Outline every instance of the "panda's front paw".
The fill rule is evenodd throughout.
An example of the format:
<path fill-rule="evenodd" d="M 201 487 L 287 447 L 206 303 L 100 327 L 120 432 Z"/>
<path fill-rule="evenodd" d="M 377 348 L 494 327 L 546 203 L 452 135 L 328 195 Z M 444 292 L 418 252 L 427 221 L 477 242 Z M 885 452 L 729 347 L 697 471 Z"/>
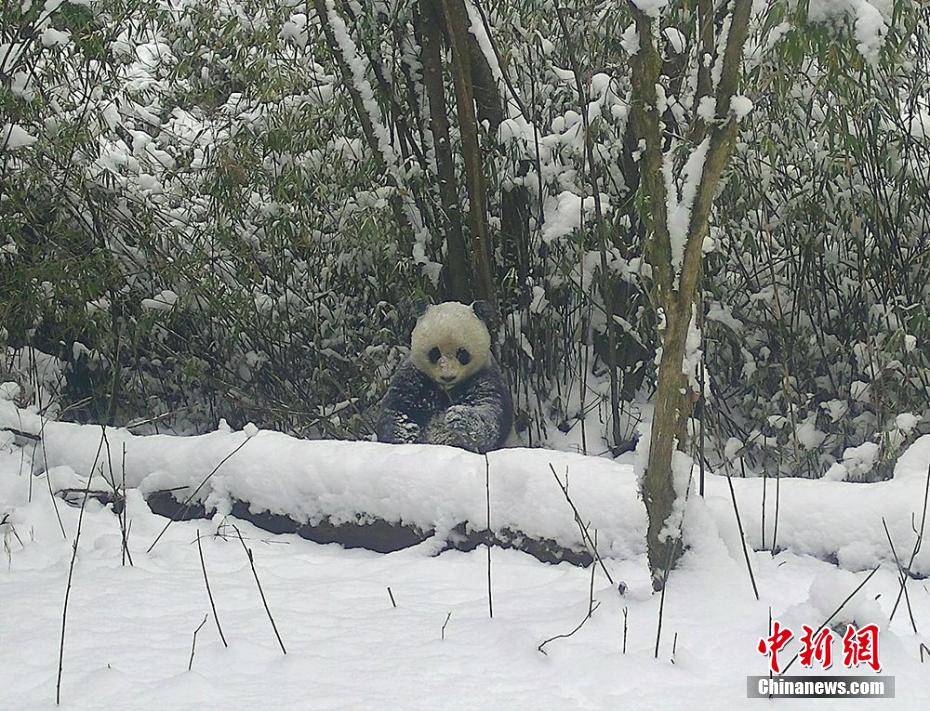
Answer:
<path fill-rule="evenodd" d="M 420 441 L 421 429 L 418 424 L 406 418 L 400 418 L 392 423 L 390 437 L 386 440 L 395 443 L 415 443 Z"/>
<path fill-rule="evenodd" d="M 473 408 L 459 405 L 455 405 L 448 408 L 445 413 L 445 422 L 448 428 L 465 438 L 472 437 L 478 428 L 479 422 Z"/>
<path fill-rule="evenodd" d="M 427 424 L 424 431 L 424 439 L 427 443 L 436 444 L 454 445 L 455 434 L 447 425 L 444 411 L 434 415 Z"/>
<path fill-rule="evenodd" d="M 432 444 L 439 444 L 457 447 L 472 451 L 477 451 L 477 446 L 475 441 L 476 423 L 474 415 L 470 408 L 462 406 L 452 406 L 445 411 L 434 416 L 427 427 L 426 441 Z"/>

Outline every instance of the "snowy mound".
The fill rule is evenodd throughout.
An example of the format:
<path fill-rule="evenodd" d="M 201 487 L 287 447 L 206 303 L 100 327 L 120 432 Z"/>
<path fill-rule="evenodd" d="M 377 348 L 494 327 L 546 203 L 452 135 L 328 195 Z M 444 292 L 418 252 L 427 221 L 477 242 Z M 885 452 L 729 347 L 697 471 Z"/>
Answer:
<path fill-rule="evenodd" d="M 445 538 L 464 523 L 466 532 L 486 529 L 489 492 L 492 529 L 555 542 L 571 552 L 588 549 L 573 511 L 553 474 L 554 470 L 564 484 L 567 473 L 569 496 L 591 534 L 597 529 L 598 552 L 605 557 L 630 558 L 644 553 L 646 520 L 632 468 L 604 459 L 538 449 L 505 449 L 484 456 L 449 447 L 430 445 L 396 445 L 368 442 L 302 440 L 271 431 L 219 432 L 190 437 L 162 435 L 135 436 L 125 430 L 108 428 L 96 471 L 103 474 L 91 488 L 107 491 L 109 481 L 123 486 L 123 450 L 125 446 L 125 484 L 147 495 L 170 489 L 174 497 L 182 501 L 216 469 L 192 501 L 223 514 L 232 513 L 235 502 L 245 502 L 252 513 L 270 512 L 302 523 L 317 524 L 324 520 L 333 525 L 379 520 L 415 528 Z M 55 471 L 61 466 L 86 477 L 101 449 L 102 427 L 46 421 L 33 463 L 35 472 L 50 470 L 58 486 L 82 486 L 81 481 Z M 23 415 L 14 422 L 7 416 L 1 421 L 18 429 L 39 432 L 42 424 Z"/>
<path fill-rule="evenodd" d="M 124 430 L 46 421 L 2 403 L 0 426 L 43 434 L 32 461 L 35 473 L 48 471 L 56 488 L 81 487 L 97 458 L 97 476 L 91 488 L 104 491 L 114 483 L 137 488 L 147 497 L 167 490 L 177 503 L 191 499 L 205 514 L 270 514 L 302 525 L 355 526 L 382 521 L 444 540 L 491 529 L 497 542 L 530 539 L 553 543 L 564 551 L 584 553 L 573 561 L 587 562 L 589 550 L 571 504 L 592 535 L 596 529 L 599 554 L 604 557 L 627 560 L 644 554 L 646 518 L 632 466 L 602 458 L 538 449 L 504 449 L 483 456 L 448 447 L 429 445 L 392 445 L 368 442 L 308 441 L 269 431 L 218 432 L 192 437 L 160 435 L 136 436 Z M 746 540 L 755 550 L 787 550 L 828 560 L 854 571 L 885 564 L 907 566 L 919 537 L 927 494 L 930 436 L 923 436 L 900 458 L 891 481 L 865 484 L 805 479 L 732 479 Z M 733 503 L 726 477 L 707 473 L 704 506 L 699 506 L 695 485 L 685 517 L 685 541 L 695 526 L 710 527 L 736 558 L 742 557 Z M 919 546 L 910 572 L 930 576 L 930 552 Z M 570 505 L 552 471 L 568 482 Z M 885 525 L 896 548 L 898 562 L 892 556 Z M 698 507 L 711 515 L 692 513 Z"/>

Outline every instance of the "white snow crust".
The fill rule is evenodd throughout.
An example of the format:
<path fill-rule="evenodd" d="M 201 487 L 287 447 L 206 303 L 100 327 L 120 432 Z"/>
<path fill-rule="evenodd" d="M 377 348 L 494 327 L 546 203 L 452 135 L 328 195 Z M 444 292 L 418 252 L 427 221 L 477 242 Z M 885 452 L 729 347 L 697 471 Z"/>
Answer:
<path fill-rule="evenodd" d="M 894 482 L 872 485 L 782 480 L 780 540 L 793 541 L 787 551 L 750 553 L 760 600 L 752 594 L 725 481 L 711 476 L 705 500 L 692 493 L 682 518 L 688 547 L 668 582 L 658 658 L 654 656 L 660 596 L 652 594 L 644 555 L 604 559 L 614 584 L 598 568 L 543 564 L 515 551 L 493 550 L 493 620 L 488 615 L 486 551 L 437 553 L 433 542 L 385 555 L 276 535 L 224 517 L 174 523 L 150 554 L 145 551 L 166 521 L 150 512 L 138 490 L 129 489 L 127 510 L 133 566 L 121 564 L 118 518 L 92 499 L 85 509 L 71 584 L 62 680 L 62 709 L 364 709 L 615 709 L 756 709 L 767 702 L 745 698 L 747 674 L 766 675 L 768 661 L 756 652 L 757 641 L 768 633 L 769 614 L 794 630 L 822 623 L 867 575 L 864 571 L 879 552 L 868 521 L 883 511 L 901 514 L 899 497 L 919 491 L 930 454 L 930 439 L 924 437 L 903 456 Z M 57 516 L 44 476 L 29 476 L 42 451 L 0 443 L 0 541 L 0 709 L 53 709 L 63 600 L 80 512 L 58 500 Z M 303 505 L 287 498 L 319 491 L 326 475 L 332 503 L 352 491 L 370 503 L 386 493 L 388 484 L 366 494 L 375 469 L 397 489 L 383 507 L 407 507 L 442 484 L 446 512 L 483 488 L 482 458 L 438 447 L 335 443 L 307 443 L 259 432 L 217 474 L 226 487 L 253 485 L 251 492 L 289 508 Z M 896 698 L 880 706 L 908 711 L 926 708 L 930 698 L 918 651 L 930 602 L 920 580 L 909 583 L 911 605 L 921 633 L 913 634 L 903 602 L 893 622 L 887 622 L 898 590 L 897 570 L 887 562 L 832 621 L 879 624 L 883 672 L 896 677 Z M 127 443 L 127 481 L 190 476 L 195 469 L 210 468 L 246 435 L 227 431 L 193 438 L 139 437 L 108 429 L 111 450 Z M 492 475 L 506 473 L 496 487 L 524 500 L 520 518 L 548 518 L 557 499 L 534 473 L 551 452 L 513 449 L 492 457 Z M 630 467 L 599 459 L 555 454 L 558 465 L 570 464 L 570 489 L 587 519 L 599 508 L 591 497 L 616 490 L 636 502 Z M 100 428 L 46 423 L 52 487 L 78 484 L 99 443 Z M 791 550 L 803 532 L 814 551 L 824 530 L 829 537 L 852 536 L 839 564 L 862 570 L 856 573 Z M 281 654 L 232 523 L 236 523 L 251 551 L 267 602 L 288 652 Z M 757 480 L 734 482 L 749 539 L 754 539 Z M 198 536 L 228 648 L 220 640 L 206 594 L 196 541 Z M 623 504 L 598 536 L 642 525 L 642 518 L 625 519 Z M 858 521 L 835 531 L 826 530 L 845 523 L 834 507 L 858 506 Z M 864 701 L 830 700 L 816 707 L 860 710 Z M 822 520 L 797 523 L 794 508 L 819 509 Z M 778 711 L 812 709 L 810 700 L 779 700 Z M 536 648 L 547 639 L 571 632 L 587 615 L 591 598 L 598 607 L 578 632 Z M 899 552 L 911 546 L 902 526 L 891 526 Z M 321 460 L 292 471 L 295 457 L 324 456 Z M 192 632 L 206 619 L 199 632 L 190 672 Z M 42 423 L 23 415 L 18 423 L 31 428 Z M 298 474 L 309 479 L 306 488 L 295 487 Z M 3 422 L 19 413 L 3 407 Z M 530 476 L 521 488 L 512 478 Z M 798 649 L 793 639 L 786 660 Z"/>
<path fill-rule="evenodd" d="M 71 585 L 62 681 L 62 709 L 363 709 L 613 709 L 757 709 L 760 701 L 745 698 L 747 674 L 766 675 L 768 661 L 755 650 L 771 616 L 793 629 L 822 624 L 877 564 L 879 571 L 833 619 L 833 625 L 878 623 L 883 672 L 896 677 L 896 699 L 881 706 L 909 711 L 927 708 L 930 698 L 918 651 L 930 613 L 930 599 L 921 580 L 909 581 L 910 603 L 920 632 L 913 633 L 904 604 L 888 622 L 900 584 L 881 525 L 885 516 L 900 557 L 909 556 L 915 540 L 910 514 L 920 517 L 930 451 L 930 436 L 923 436 L 901 456 L 892 481 L 874 484 L 788 479 L 779 482 L 778 553 L 748 551 L 760 597 L 752 594 L 726 479 L 709 474 L 702 499 L 693 479 L 681 519 L 687 549 L 668 582 L 658 659 L 654 655 L 660 597 L 652 593 L 643 547 L 645 520 L 631 465 L 594 457 L 524 449 L 501 450 L 489 456 L 493 521 L 571 543 L 579 534 L 548 465 L 569 473 L 569 490 L 584 519 L 592 522 L 612 584 L 598 566 L 547 565 L 517 551 L 492 551 L 493 620 L 488 615 L 486 551 L 438 553 L 437 539 L 389 555 L 316 544 L 293 535 L 273 535 L 223 514 L 231 496 L 298 517 L 368 511 L 421 525 L 465 519 L 484 525 L 484 458 L 439 446 L 303 441 L 250 427 L 238 433 L 226 427 L 199 437 L 139 436 L 109 427 L 102 475 L 123 478 L 122 445 L 126 445 L 127 514 L 133 565 L 122 565 L 118 517 L 93 499 L 86 504 Z M 63 602 L 80 512 L 47 492 L 83 484 L 102 440 L 98 426 L 47 422 L 2 400 L 0 426 L 42 433 L 45 446 L 17 446 L 8 431 L 0 441 L 0 709 L 53 709 Z M 150 553 L 145 552 L 166 522 L 149 510 L 141 495 L 149 489 L 198 483 L 244 441 L 204 489 L 204 496 L 221 508 L 211 520 L 174 522 Z M 732 480 L 749 544 L 761 547 L 761 489 L 767 486 L 765 543 L 771 547 L 776 482 L 736 478 Z M 242 531 L 288 654 L 281 654 L 232 523 Z M 229 646 L 223 645 L 212 617 L 196 542 L 199 534 L 215 603 Z M 587 614 L 591 600 L 597 607 L 580 631 L 536 649 L 546 640 L 572 631 Z M 808 700 L 779 700 L 778 711 L 813 708 Z M 832 700 L 817 707 L 859 710 L 864 702 Z M 914 567 L 926 575 L 929 559 L 921 552 Z M 201 622 L 191 671 L 192 632 Z M 822 673 L 793 666 L 792 673 Z M 793 639 L 786 660 L 798 649 Z"/>
<path fill-rule="evenodd" d="M 125 483 L 146 493 L 178 487 L 197 487 L 236 447 L 249 440 L 218 469 L 194 499 L 228 514 L 233 500 L 248 502 L 252 512 L 282 513 L 298 521 L 316 523 L 328 516 L 335 523 L 355 521 L 359 513 L 444 534 L 463 520 L 475 531 L 486 527 L 485 457 L 450 447 L 297 439 L 284 434 L 248 428 L 252 435 L 224 430 L 193 437 L 163 435 L 135 436 L 124 430 L 107 428 L 106 437 L 111 455 L 93 489 L 109 490 L 108 480 L 123 484 L 122 449 L 126 451 Z M 922 436 L 900 457 L 892 480 L 873 483 L 834 481 L 835 474 L 818 480 L 783 478 L 777 483 L 772 479 L 736 478 L 732 480 L 748 541 L 755 550 L 771 546 L 778 505 L 777 548 L 826 559 L 838 559 L 840 565 L 857 571 L 893 562 L 882 523 L 884 517 L 899 553 L 912 550 L 915 539 L 911 518 L 920 521 L 930 459 L 930 435 Z M 551 472 L 553 467 L 563 482 L 567 470 L 570 496 L 591 530 L 597 529 L 600 555 L 627 560 L 643 554 L 646 517 L 632 465 L 602 458 L 542 449 L 508 448 L 488 454 L 492 526 L 497 530 L 506 527 L 577 550 L 585 548 L 578 525 Z M 31 461 L 35 472 L 52 470 L 64 486 L 83 487 L 101 443 L 101 427 L 46 421 L 16 408 L 12 402 L 0 400 L 0 425 L 43 434 L 43 451 Z M 707 473 L 704 502 L 718 533 L 731 529 L 735 520 L 726 477 Z M 930 576 L 930 553 L 925 546 L 914 559 L 914 572 Z M 766 496 L 766 531 L 762 531 L 762 496 Z"/>

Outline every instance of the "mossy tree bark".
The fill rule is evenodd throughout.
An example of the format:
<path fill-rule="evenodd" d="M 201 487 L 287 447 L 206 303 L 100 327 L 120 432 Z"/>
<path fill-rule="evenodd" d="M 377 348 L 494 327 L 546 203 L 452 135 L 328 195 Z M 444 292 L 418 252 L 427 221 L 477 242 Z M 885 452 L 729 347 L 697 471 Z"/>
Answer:
<path fill-rule="evenodd" d="M 660 318 L 659 342 L 661 349 L 649 454 L 641 489 L 649 521 L 647 533 L 648 559 L 655 589 L 661 588 L 680 551 L 680 531 L 665 530 L 677 498 L 673 480 L 672 463 L 674 448 L 683 447 L 693 400 L 683 370 L 687 338 L 702 272 L 702 245 L 708 229 L 714 197 L 731 154 L 739 122 L 729 107 L 737 90 L 742 70 L 742 55 L 748 29 L 752 0 L 734 0 L 723 56 L 716 56 L 716 36 L 711 19 L 712 3 L 702 0 L 696 20 L 699 24 L 699 56 L 710 56 L 722 63 L 717 88 L 713 88 L 710 68 L 700 71 L 695 108 L 704 97 L 714 99 L 714 120 L 706 123 L 696 111 L 688 135 L 692 152 L 708 141 L 704 163 L 691 208 L 679 270 L 675 266 L 668 219 L 666 186 L 662 167 L 674 158 L 663 151 L 664 129 L 659 111 L 656 86 L 660 81 L 663 64 L 656 42 L 656 20 L 630 2 L 640 46 L 631 59 L 632 85 L 631 129 L 644 145 L 641 161 L 639 204 L 646 235 L 645 256 L 652 270 L 651 296 Z"/>

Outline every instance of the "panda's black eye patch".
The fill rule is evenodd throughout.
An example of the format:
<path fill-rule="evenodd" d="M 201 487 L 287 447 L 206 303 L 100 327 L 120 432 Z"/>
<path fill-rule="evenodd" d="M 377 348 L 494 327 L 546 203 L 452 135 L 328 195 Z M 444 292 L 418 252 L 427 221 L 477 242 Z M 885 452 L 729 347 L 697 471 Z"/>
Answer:
<path fill-rule="evenodd" d="M 433 347 L 428 354 L 429 361 L 434 364 L 437 363 L 441 356 L 441 353 L 438 347 Z"/>
<path fill-rule="evenodd" d="M 471 360 L 471 354 L 465 349 L 463 348 L 458 350 L 457 354 L 457 358 L 460 363 L 464 366 L 468 364 Z"/>

